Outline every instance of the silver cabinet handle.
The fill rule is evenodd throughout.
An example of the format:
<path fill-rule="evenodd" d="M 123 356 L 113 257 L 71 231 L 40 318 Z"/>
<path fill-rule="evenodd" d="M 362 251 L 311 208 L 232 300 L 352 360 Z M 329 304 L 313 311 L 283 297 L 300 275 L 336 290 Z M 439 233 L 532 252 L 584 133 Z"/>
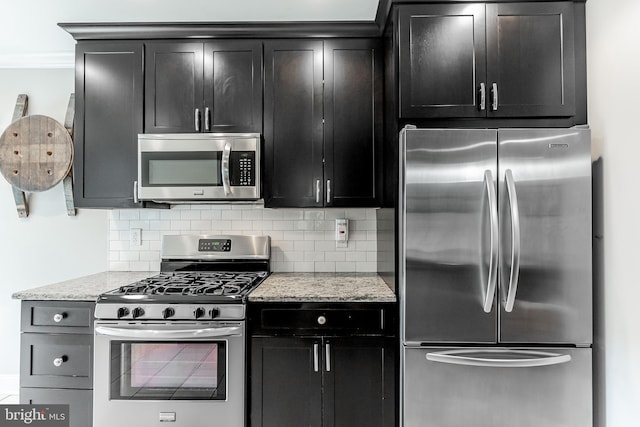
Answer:
<path fill-rule="evenodd" d="M 331 201 L 331 180 L 327 180 L 326 198 L 326 202 L 328 205 Z"/>
<path fill-rule="evenodd" d="M 53 365 L 57 367 L 59 367 L 65 362 L 68 360 L 67 356 L 60 356 L 62 357 L 58 357 L 53 360 Z"/>
<path fill-rule="evenodd" d="M 514 180 L 511 169 L 507 169 L 505 175 L 507 194 L 509 201 L 511 217 L 512 250 L 511 257 L 511 266 L 507 296 L 505 302 L 505 311 L 510 313 L 513 309 L 517 290 L 519 276 L 520 250 L 520 228 L 518 203 L 516 189 Z"/>
<path fill-rule="evenodd" d="M 222 166 L 221 170 L 222 176 L 222 181 L 225 195 L 231 194 L 230 177 L 229 168 L 231 147 L 229 143 L 226 143 L 223 150 L 222 161 Z"/>
<path fill-rule="evenodd" d="M 313 357 L 314 357 L 313 361 L 314 367 L 314 372 L 319 372 L 319 352 L 318 354 L 319 348 L 319 344 L 315 343 L 314 342 L 313 349 L 313 353 L 314 351 Z"/>
<path fill-rule="evenodd" d="M 492 91 L 491 89 L 492 95 L 492 110 L 497 112 L 498 108 L 498 88 L 497 83 L 492 83 Z"/>
<path fill-rule="evenodd" d="M 138 189 L 138 181 L 134 181 L 133 190 L 133 202 L 137 204 L 138 202 L 139 204 Z"/>
<path fill-rule="evenodd" d="M 57 323 L 59 323 L 66 317 L 66 313 L 56 313 L 53 317 L 53 321 Z"/>
<path fill-rule="evenodd" d="M 327 320 L 326 317 L 321 315 L 317 318 L 317 322 L 319 325 L 323 325 L 326 324 Z"/>
<path fill-rule="evenodd" d="M 316 180 L 316 203 L 320 203 L 320 195 L 321 191 L 320 184 L 320 179 Z"/>
<path fill-rule="evenodd" d="M 194 123 L 195 131 L 198 132 L 200 131 L 200 112 L 199 108 L 196 108 L 194 112 Z"/>
<path fill-rule="evenodd" d="M 486 87 L 485 83 L 480 83 L 480 98 L 479 107 L 480 111 L 484 111 L 486 108 Z"/>
<path fill-rule="evenodd" d="M 498 238 L 499 230 L 497 206 L 497 199 L 495 187 L 493 180 L 492 174 L 490 170 L 485 171 L 484 179 L 489 210 L 490 230 L 490 259 L 485 300 L 483 308 L 486 313 L 491 312 L 496 290 L 498 266 Z"/>
<path fill-rule="evenodd" d="M 482 367 L 509 368 L 523 368 L 556 365 L 571 361 L 571 356 L 568 354 L 560 354 L 540 351 L 497 349 L 485 350 L 459 349 L 428 353 L 427 352 L 426 359 L 433 362 Z"/>
<path fill-rule="evenodd" d="M 233 337 L 242 335 L 242 329 L 238 327 L 199 328 L 195 327 L 192 329 L 161 329 L 157 330 L 151 329 L 147 330 L 143 329 L 137 329 L 117 328 L 102 326 L 96 326 L 95 331 L 96 335 L 101 335 L 124 338 L 143 339 L 186 339 L 201 338 L 224 337 Z"/>
<path fill-rule="evenodd" d="M 325 366 L 326 372 L 331 372 L 331 360 L 330 345 L 331 344 L 327 343 L 325 345 Z"/>
<path fill-rule="evenodd" d="M 210 116 L 210 110 L 207 106 L 205 109 L 204 115 L 205 123 L 205 130 L 206 132 L 210 131 L 210 121 L 211 123 Z"/>

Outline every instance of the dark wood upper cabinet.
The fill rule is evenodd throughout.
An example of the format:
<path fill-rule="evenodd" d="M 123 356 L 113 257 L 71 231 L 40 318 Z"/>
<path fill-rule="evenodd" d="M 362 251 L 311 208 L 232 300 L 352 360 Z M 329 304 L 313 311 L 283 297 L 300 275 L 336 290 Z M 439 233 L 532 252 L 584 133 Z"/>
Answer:
<path fill-rule="evenodd" d="M 270 207 L 323 206 L 322 190 L 323 178 L 323 42 L 315 40 L 274 40 L 264 42 L 265 80 L 264 91 L 265 185 L 264 189 L 265 205 Z"/>
<path fill-rule="evenodd" d="M 566 117 L 575 116 L 575 61 L 573 15 L 573 4 L 569 2 L 538 2 L 534 3 L 478 3 L 442 5 L 431 4 L 399 6 L 400 118 Z"/>
<path fill-rule="evenodd" d="M 74 202 L 77 207 L 100 208 L 113 208 L 140 207 L 134 201 L 133 189 L 137 174 L 137 135 L 143 131 L 143 46 L 141 42 L 79 42 L 76 49 L 76 109 L 74 139 Z"/>
<path fill-rule="evenodd" d="M 265 205 L 269 207 L 377 206 L 380 182 L 376 174 L 380 161 L 378 148 L 382 131 L 382 68 L 381 51 L 378 40 L 366 39 L 333 39 L 324 41 L 312 40 L 281 40 L 265 41 L 264 49 L 265 67 L 264 106 L 265 152 Z"/>
<path fill-rule="evenodd" d="M 485 10 L 484 4 L 449 4 L 447 5 L 414 5 L 401 7 L 399 13 L 400 41 L 400 82 L 401 116 L 409 118 L 414 117 L 484 117 L 486 113 L 479 108 L 481 84 L 485 84 L 486 77 Z"/>
<path fill-rule="evenodd" d="M 575 74 L 573 4 L 564 2 L 557 3 L 500 3 L 487 5 L 487 83 L 492 87 L 494 82 L 497 87 L 497 94 L 492 94 L 491 103 L 497 102 L 488 109 L 489 116 L 502 117 L 543 116 L 572 116 L 575 112 Z"/>
<path fill-rule="evenodd" d="M 225 40 L 205 43 L 204 48 L 204 121 L 210 120 L 210 125 L 205 124 L 205 128 L 209 128 L 211 132 L 262 132 L 262 45 L 261 41 L 243 40 Z"/>
<path fill-rule="evenodd" d="M 261 74 L 261 42 L 251 40 L 221 40 L 207 43 L 187 42 L 154 42 L 145 44 L 145 133 L 240 132 L 261 132 L 262 83 Z"/>
<path fill-rule="evenodd" d="M 331 207 L 356 206 L 377 206 L 380 180 L 375 176 L 381 169 L 380 149 L 383 119 L 382 52 L 380 41 L 371 39 L 347 39 L 324 41 L 324 78 L 325 82 L 324 95 L 324 190 L 325 206 Z"/>

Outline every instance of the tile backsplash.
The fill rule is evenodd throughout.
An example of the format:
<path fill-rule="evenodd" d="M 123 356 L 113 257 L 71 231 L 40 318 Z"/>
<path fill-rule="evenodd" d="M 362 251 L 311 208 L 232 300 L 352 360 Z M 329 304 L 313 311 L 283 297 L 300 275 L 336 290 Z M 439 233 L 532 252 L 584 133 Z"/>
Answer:
<path fill-rule="evenodd" d="M 267 209 L 261 204 L 219 205 L 176 205 L 168 209 L 143 209 L 111 210 L 110 215 L 109 240 L 109 265 L 111 271 L 158 271 L 160 264 L 161 239 L 164 234 L 239 234 L 270 235 L 272 248 L 271 269 L 276 272 L 376 272 L 376 210 L 372 208 L 344 209 Z M 347 248 L 337 248 L 334 239 L 336 218 L 349 218 L 349 238 Z M 140 246 L 131 245 L 130 232 L 132 228 L 142 229 L 142 240 Z"/>

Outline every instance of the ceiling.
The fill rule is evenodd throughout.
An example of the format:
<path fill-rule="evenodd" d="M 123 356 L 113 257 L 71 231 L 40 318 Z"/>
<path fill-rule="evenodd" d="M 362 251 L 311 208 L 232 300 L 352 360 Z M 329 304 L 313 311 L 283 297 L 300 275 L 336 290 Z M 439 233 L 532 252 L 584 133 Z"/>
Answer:
<path fill-rule="evenodd" d="M 379 0 L 107 0 L 31 0 L 3 2 L 2 10 L 4 19 L 0 29 L 0 67 L 16 67 L 34 65 L 39 61 L 61 60 L 71 67 L 75 42 L 71 36 L 57 26 L 59 22 L 165 22 L 199 21 L 209 22 L 222 21 L 304 21 L 359 20 L 372 21 L 375 17 Z"/>

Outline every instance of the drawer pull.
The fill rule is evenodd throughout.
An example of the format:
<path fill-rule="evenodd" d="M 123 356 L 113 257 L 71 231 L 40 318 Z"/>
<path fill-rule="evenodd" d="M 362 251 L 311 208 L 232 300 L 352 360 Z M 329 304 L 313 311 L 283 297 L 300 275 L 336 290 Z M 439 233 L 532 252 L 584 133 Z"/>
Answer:
<path fill-rule="evenodd" d="M 326 317 L 321 315 L 317 318 L 317 322 L 319 325 L 323 325 L 326 324 L 327 320 Z"/>
<path fill-rule="evenodd" d="M 66 313 L 56 313 L 53 317 L 53 321 L 57 323 L 60 323 L 63 319 L 67 317 Z"/>
<path fill-rule="evenodd" d="M 63 356 L 56 358 L 53 361 L 54 366 L 59 367 L 65 362 L 68 360 L 68 357 L 64 355 Z"/>

